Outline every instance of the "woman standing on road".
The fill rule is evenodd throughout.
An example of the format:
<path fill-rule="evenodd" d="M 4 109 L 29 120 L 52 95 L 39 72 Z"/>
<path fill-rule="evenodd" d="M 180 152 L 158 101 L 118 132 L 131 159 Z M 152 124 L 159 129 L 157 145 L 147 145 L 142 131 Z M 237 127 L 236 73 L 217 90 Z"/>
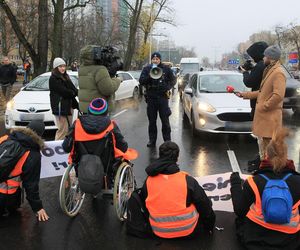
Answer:
<path fill-rule="evenodd" d="M 78 104 L 75 98 L 78 94 L 77 88 L 75 87 L 66 71 L 66 65 L 65 61 L 61 58 L 55 58 L 53 62 L 53 70 L 49 82 L 50 96 L 50 100 L 52 112 L 55 117 L 56 125 L 58 129 L 55 136 L 55 140 L 62 140 L 68 132 L 68 128 L 72 122 L 72 116 L 74 108 L 78 109 Z"/>

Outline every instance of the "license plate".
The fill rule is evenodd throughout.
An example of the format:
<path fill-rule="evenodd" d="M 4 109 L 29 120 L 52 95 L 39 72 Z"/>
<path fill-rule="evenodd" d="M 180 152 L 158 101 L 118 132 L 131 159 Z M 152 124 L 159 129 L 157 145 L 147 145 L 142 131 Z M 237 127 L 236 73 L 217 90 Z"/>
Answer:
<path fill-rule="evenodd" d="M 44 118 L 44 114 L 20 114 L 20 120 L 23 121 L 27 121 L 38 120 L 42 120 L 43 122 Z"/>
<path fill-rule="evenodd" d="M 253 123 L 249 122 L 226 122 L 225 125 L 226 130 L 231 131 L 238 131 L 242 132 L 251 131 L 251 124 Z"/>

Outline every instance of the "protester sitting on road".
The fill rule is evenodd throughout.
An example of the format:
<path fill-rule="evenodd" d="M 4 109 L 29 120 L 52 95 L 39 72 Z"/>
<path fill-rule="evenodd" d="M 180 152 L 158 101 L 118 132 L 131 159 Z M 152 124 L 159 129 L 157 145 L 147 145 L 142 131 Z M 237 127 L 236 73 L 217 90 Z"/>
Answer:
<path fill-rule="evenodd" d="M 56 127 L 57 125 L 58 129 L 55 136 L 55 140 L 62 140 L 67 134 L 72 121 L 73 109 L 78 109 L 78 103 L 75 98 L 78 94 L 77 88 L 75 87 L 66 71 L 66 65 L 65 61 L 61 58 L 55 58 L 53 62 L 53 70 L 49 79 L 50 99 L 52 113 L 55 117 Z"/>
<path fill-rule="evenodd" d="M 287 146 L 284 140 L 288 133 L 287 129 L 281 127 L 273 137 L 266 149 L 266 157 L 261 163 L 259 170 L 246 180 L 243 185 L 238 173 L 233 173 L 230 178 L 231 186 L 231 192 L 234 210 L 237 216 L 236 223 L 238 240 L 248 249 L 300 249 L 300 220 L 299 216 L 300 196 L 300 175 L 295 171 L 295 167 L 292 160 L 287 160 Z M 274 202 L 273 194 L 277 195 L 275 204 Z M 282 208 L 279 204 L 283 204 Z"/>
<path fill-rule="evenodd" d="M 69 163 L 79 163 L 81 157 L 86 151 L 90 154 L 95 154 L 99 155 L 103 163 L 103 166 L 113 165 L 115 159 L 121 157 L 130 160 L 136 158 L 132 155 L 132 151 L 128 149 L 128 145 L 116 123 L 109 118 L 108 113 L 108 104 L 106 100 L 102 98 L 96 98 L 90 102 L 88 109 L 88 114 L 80 116 L 73 124 L 70 128 L 69 132 L 62 145 L 65 152 L 70 152 L 69 159 Z M 113 152 L 113 158 L 111 162 L 111 157 L 110 152 Z M 107 148 L 107 144 L 114 149 L 110 150 L 112 148 Z"/>
<path fill-rule="evenodd" d="M 204 191 L 195 179 L 186 173 L 180 170 L 177 162 L 179 154 L 179 148 L 177 144 L 168 140 L 159 147 L 159 158 L 147 167 L 146 170 L 148 177 L 143 185 L 141 197 L 145 200 L 146 207 L 149 212 L 149 220 L 154 234 L 163 238 L 174 238 L 188 236 L 194 236 L 203 231 L 213 232 L 215 221 L 215 215 L 212 209 L 212 203 L 208 198 Z"/>
<path fill-rule="evenodd" d="M 21 186 L 26 190 L 26 197 L 32 209 L 36 214 L 39 221 L 47 221 L 49 218 L 46 212 L 43 208 L 42 202 L 39 195 L 39 185 L 41 166 L 41 156 L 40 151 L 44 144 L 41 137 L 44 131 L 45 127 L 44 123 L 41 121 L 33 121 L 25 128 L 21 128 L 15 129 L 7 136 L 0 137 L 0 144 L 11 145 L 6 142 L 10 140 L 14 141 L 15 149 L 22 149 L 22 151 L 10 151 L 7 147 L 7 152 L 14 154 L 21 152 L 22 154 L 13 169 L 9 174 L 8 179 L 0 184 L 0 216 L 7 216 L 14 213 L 21 206 Z M 4 157 L 2 153 L 0 157 Z M 5 167 L 1 165 L 0 168 Z M 2 175 L 3 171 L 1 171 Z"/>

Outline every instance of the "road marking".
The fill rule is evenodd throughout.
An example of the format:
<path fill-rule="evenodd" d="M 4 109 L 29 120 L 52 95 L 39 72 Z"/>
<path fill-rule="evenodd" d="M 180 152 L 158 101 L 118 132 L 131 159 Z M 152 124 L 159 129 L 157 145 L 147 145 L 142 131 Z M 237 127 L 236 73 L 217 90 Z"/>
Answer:
<path fill-rule="evenodd" d="M 242 173 L 239 166 L 238 162 L 235 155 L 234 151 L 230 150 L 227 150 L 227 152 L 231 165 L 233 172 L 239 172 L 241 175 Z"/>
<path fill-rule="evenodd" d="M 125 109 L 112 116 L 112 118 L 115 118 L 120 115 L 129 110 Z"/>

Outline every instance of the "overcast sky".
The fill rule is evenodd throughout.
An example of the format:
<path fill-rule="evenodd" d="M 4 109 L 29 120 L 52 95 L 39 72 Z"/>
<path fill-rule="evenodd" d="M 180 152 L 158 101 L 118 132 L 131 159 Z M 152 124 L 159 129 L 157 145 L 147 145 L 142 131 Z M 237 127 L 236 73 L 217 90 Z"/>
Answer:
<path fill-rule="evenodd" d="M 167 26 L 165 30 L 161 24 L 155 32 L 161 32 L 169 35 L 176 44 L 180 46 L 195 47 L 199 57 L 208 56 L 213 62 L 215 55 L 218 61 L 224 52 L 229 52 L 236 48 L 237 44 L 247 40 L 251 34 L 264 30 L 273 30 L 275 26 L 279 24 L 286 25 L 292 22 L 299 23 L 300 4 L 300 0 L 286 0 L 282 1 L 276 0 L 250 0 L 246 1 L 236 0 L 172 0 L 178 26 L 174 27 Z"/>

